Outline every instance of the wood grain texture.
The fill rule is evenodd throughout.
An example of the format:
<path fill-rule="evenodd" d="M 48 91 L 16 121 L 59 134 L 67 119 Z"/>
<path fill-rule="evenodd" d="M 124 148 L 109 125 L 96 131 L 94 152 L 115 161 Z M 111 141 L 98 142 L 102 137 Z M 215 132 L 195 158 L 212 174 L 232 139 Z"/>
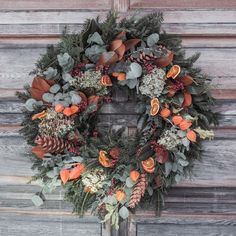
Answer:
<path fill-rule="evenodd" d="M 0 58 L 0 63 L 2 66 L 0 72 L 0 88 L 14 89 L 18 88 L 22 88 L 25 83 L 30 83 L 32 80 L 32 76 L 29 76 L 29 72 L 34 69 L 34 65 L 37 60 L 41 54 L 45 53 L 45 48 L 40 48 L 29 47 L 25 48 L 6 48 L 0 49 L 0 54 L 2 55 Z M 196 48 L 186 48 L 186 55 L 189 56 L 193 55 L 197 51 L 201 53 L 201 56 L 195 65 L 201 67 L 203 71 L 213 77 L 213 85 L 217 85 L 217 89 L 236 89 L 236 81 L 235 77 L 236 73 L 236 48 Z M 224 69 L 229 66 L 230 64 L 230 69 Z"/>
<path fill-rule="evenodd" d="M 235 159 L 236 147 L 236 47 L 236 4 L 234 0 L 221 1 L 217 0 L 208 1 L 198 0 L 161 1 L 157 0 L 101 0 L 97 1 L 87 0 L 72 1 L 58 0 L 47 1 L 21 0 L 0 0 L 0 140 L 0 204 L 0 235 L 14 236 L 31 235 L 56 235 L 63 236 L 72 235 L 134 236 L 175 235 L 179 236 L 196 235 L 235 235 L 236 229 L 236 180 L 235 171 L 236 163 Z M 184 180 L 170 190 L 160 219 L 155 216 L 154 205 L 137 210 L 135 215 L 130 215 L 129 220 L 122 223 L 119 231 L 115 231 L 108 226 L 104 228 L 98 223 L 98 219 L 89 215 L 81 219 L 71 214 L 71 205 L 63 201 L 63 191 L 59 190 L 47 195 L 48 202 L 43 206 L 39 208 L 34 207 L 30 199 L 34 192 L 39 190 L 39 186 L 26 184 L 32 174 L 30 157 L 30 148 L 18 133 L 22 116 L 21 111 L 22 105 L 14 96 L 15 91 L 22 88 L 25 83 L 31 82 L 32 78 L 28 74 L 33 68 L 35 62 L 39 55 L 45 52 L 46 44 L 56 44 L 66 25 L 68 32 L 77 32 L 81 30 L 81 26 L 85 19 L 100 16 L 103 20 L 109 8 L 121 11 L 120 18 L 130 15 L 132 11 L 124 12 L 129 8 L 134 9 L 141 8 L 140 15 L 159 9 L 163 10 L 165 21 L 163 26 L 167 32 L 181 36 L 188 56 L 199 50 L 202 55 L 197 65 L 212 76 L 214 87 L 211 92 L 218 99 L 214 110 L 221 114 L 220 125 L 215 131 L 216 137 L 213 142 L 203 142 L 203 161 L 195 164 L 194 171 L 195 175 L 192 180 Z M 132 134 L 135 129 L 137 116 L 132 98 L 125 93 L 118 90 L 113 93 L 113 101 L 115 105 L 106 104 L 102 109 L 100 115 L 103 121 L 100 125 L 121 125 L 130 126 L 127 133 Z"/>
<path fill-rule="evenodd" d="M 57 216 L 58 215 L 53 215 L 31 214 L 29 213 L 24 215 L 15 213 L 7 213 L 9 212 L 3 213 L 3 211 L 0 215 L 0 234 L 3 235 L 14 236 L 31 235 L 40 236 L 44 235 L 51 236 L 57 235 L 61 236 L 68 235 L 76 235 L 87 236 L 89 235 L 100 236 L 102 231 L 101 226 L 96 218 L 89 217 L 82 219 L 75 216 L 67 216 L 62 214 Z"/>
<path fill-rule="evenodd" d="M 97 1 L 89 0 L 72 0 L 68 1 L 64 0 L 49 0 L 51 1 L 43 0 L 38 1 L 34 0 L 1 0 L 0 3 L 1 7 L 0 9 L 3 10 L 18 10 L 16 11 L 23 10 L 43 10 L 41 9 L 48 10 L 48 9 L 55 10 L 70 9 L 74 10 L 89 9 L 102 9 L 102 10 L 111 8 L 111 0 L 101 0 Z"/>
<path fill-rule="evenodd" d="M 208 215 L 186 215 L 184 216 L 178 215 L 174 216 L 168 215 L 157 218 L 148 218 L 143 217 L 132 219 L 131 220 L 130 232 L 129 236 L 135 236 L 135 235 L 139 236 L 143 235 L 152 236 L 160 235 L 167 236 L 174 236 L 178 235 L 185 236 L 191 235 L 196 236 L 201 235 L 205 235 L 214 236 L 212 235 L 222 236 L 235 235 L 236 226 L 235 221 L 236 217 L 235 215 L 230 217 L 221 216 L 215 215 L 216 216 Z"/>
<path fill-rule="evenodd" d="M 168 0 L 164 1 L 160 0 L 131 0 L 130 3 L 130 7 L 133 8 L 165 8 L 163 9 L 170 8 L 174 9 L 183 8 L 197 9 L 198 8 L 202 9 L 227 8 L 229 9 L 236 8 L 236 4 L 234 0 L 224 0 L 226 1 L 216 0 L 207 1 L 201 0 L 180 0 L 176 1 Z"/>

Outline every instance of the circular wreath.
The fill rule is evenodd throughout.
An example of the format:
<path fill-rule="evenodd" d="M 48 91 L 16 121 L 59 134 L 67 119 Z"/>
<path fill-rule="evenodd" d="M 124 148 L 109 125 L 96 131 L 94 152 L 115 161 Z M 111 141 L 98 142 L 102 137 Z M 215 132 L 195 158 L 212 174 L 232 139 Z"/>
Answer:
<path fill-rule="evenodd" d="M 166 189 L 190 174 L 195 160 L 200 158 L 200 139 L 212 139 L 214 135 L 210 127 L 210 123 L 216 123 L 215 115 L 211 110 L 213 100 L 209 92 L 209 77 L 201 73 L 200 69 L 193 66 L 194 62 L 198 59 L 199 54 L 186 58 L 180 40 L 174 36 L 167 34 L 160 29 L 163 18 L 161 13 L 153 13 L 140 18 L 134 16 L 119 20 L 116 13 L 110 12 L 104 22 L 100 23 L 98 19 L 87 20 L 80 34 L 64 34 L 58 45 L 48 47 L 47 52 L 36 64 L 35 75 L 31 86 L 26 87 L 26 91 L 17 95 L 25 101 L 24 112 L 25 117 L 22 132 L 33 147 L 34 161 L 33 168 L 38 170 L 32 180 L 40 180 L 42 185 L 42 191 L 33 196 L 32 201 L 38 206 L 43 203 L 44 194 L 51 191 L 61 184 L 65 189 L 65 199 L 74 204 L 74 212 L 82 214 L 90 208 L 105 221 L 111 218 L 111 223 L 117 227 L 120 219 L 128 218 L 128 210 L 136 207 L 142 201 L 150 200 L 153 196 L 159 203 Z M 135 135 L 129 137 L 124 135 L 124 129 L 116 130 L 109 128 L 99 127 L 98 123 L 100 119 L 99 111 L 103 103 L 112 103 L 112 92 L 117 89 L 127 90 L 129 94 L 135 94 L 136 110 L 140 114 Z"/>

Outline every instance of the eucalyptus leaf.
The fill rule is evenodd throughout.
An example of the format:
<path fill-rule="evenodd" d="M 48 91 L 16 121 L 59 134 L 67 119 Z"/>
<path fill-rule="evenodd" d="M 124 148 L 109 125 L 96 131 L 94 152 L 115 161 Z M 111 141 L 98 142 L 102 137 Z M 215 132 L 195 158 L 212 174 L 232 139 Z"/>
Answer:
<path fill-rule="evenodd" d="M 153 188 L 149 186 L 148 186 L 147 190 L 150 196 L 154 195 L 153 194 Z"/>
<path fill-rule="evenodd" d="M 122 219 L 124 219 L 128 218 L 129 214 L 129 210 L 126 208 L 128 207 L 122 206 L 119 211 L 119 214 Z"/>
<path fill-rule="evenodd" d="M 177 163 L 173 163 L 172 170 L 174 172 L 176 172 L 178 170 L 178 166 Z"/>
<path fill-rule="evenodd" d="M 142 74 L 142 68 L 138 63 L 134 62 L 130 64 L 129 69 L 131 69 L 127 72 L 126 77 L 128 79 L 134 79 L 140 77 Z"/>
<path fill-rule="evenodd" d="M 70 72 L 73 68 L 74 64 L 74 60 L 73 59 L 68 53 L 63 53 L 65 54 L 61 54 L 57 55 L 57 57 L 59 64 L 62 68 L 65 73 Z"/>
<path fill-rule="evenodd" d="M 132 188 L 135 184 L 135 182 L 130 179 L 132 178 L 128 177 L 126 180 L 126 185 L 128 188 Z"/>
<path fill-rule="evenodd" d="M 51 67 L 49 67 L 46 71 L 42 72 L 44 73 L 42 74 L 46 76 L 46 79 L 51 79 L 55 77 L 56 77 L 57 73 L 57 69 L 55 69 Z"/>
<path fill-rule="evenodd" d="M 29 111 L 33 111 L 34 110 L 34 106 L 38 103 L 37 102 L 35 99 L 31 98 L 27 100 L 25 104 L 25 108 Z"/>
<path fill-rule="evenodd" d="M 75 105 L 80 103 L 82 99 L 78 94 L 72 94 L 71 96 L 71 100 L 72 104 L 76 104 Z"/>
<path fill-rule="evenodd" d="M 172 163 L 170 162 L 166 162 L 165 165 L 165 173 L 166 177 L 169 175 L 172 169 Z"/>
<path fill-rule="evenodd" d="M 38 195 L 34 195 L 31 199 L 35 206 L 39 207 L 39 206 L 43 205 L 44 202 L 42 198 Z"/>
<path fill-rule="evenodd" d="M 188 86 L 187 89 L 188 92 L 194 95 L 197 95 L 203 92 L 204 88 L 200 86 L 196 86 L 192 85 L 193 86 Z"/>
<path fill-rule="evenodd" d="M 104 43 L 102 39 L 100 34 L 98 32 L 94 32 L 94 33 L 90 35 L 87 41 L 87 43 L 92 44 L 90 43 L 95 43 L 99 45 L 104 45 Z"/>
<path fill-rule="evenodd" d="M 176 173 L 175 178 L 176 183 L 180 182 L 182 180 L 182 176 L 178 174 L 177 175 Z"/>
<path fill-rule="evenodd" d="M 126 81 L 126 85 L 131 89 L 135 88 L 138 84 L 138 79 L 136 78 L 132 79 L 127 79 Z"/>
<path fill-rule="evenodd" d="M 55 85 L 51 86 L 49 91 L 52 93 L 56 94 L 61 88 L 59 84 L 53 84 Z"/>
<path fill-rule="evenodd" d="M 187 138 L 187 137 L 183 138 L 182 139 L 182 143 L 185 147 L 189 147 L 190 142 Z"/>
<path fill-rule="evenodd" d="M 85 50 L 85 54 L 92 62 L 97 63 L 99 57 L 101 53 L 102 53 L 106 52 L 106 48 L 103 46 L 96 45 L 92 45 L 92 46 L 88 48 Z"/>
<path fill-rule="evenodd" d="M 178 162 L 181 166 L 185 167 L 189 165 L 189 162 L 187 160 L 179 159 Z"/>
<path fill-rule="evenodd" d="M 173 100 L 173 104 L 174 103 L 179 106 L 181 106 L 184 100 L 184 97 L 182 93 L 178 93 L 178 94 L 174 96 Z"/>
<path fill-rule="evenodd" d="M 113 205 L 117 203 L 117 201 L 115 195 L 111 195 L 113 196 L 108 196 L 106 200 L 106 204 L 107 203 L 111 205 Z"/>
<path fill-rule="evenodd" d="M 159 40 L 159 34 L 155 33 L 152 34 L 147 37 L 147 45 L 150 47 L 154 46 Z"/>
<path fill-rule="evenodd" d="M 55 101 L 58 101 L 63 99 L 63 94 L 61 92 L 57 93 L 54 97 Z"/>
<path fill-rule="evenodd" d="M 62 77 L 65 82 L 67 82 L 73 79 L 71 75 L 68 73 L 64 73 L 63 72 Z"/>
<path fill-rule="evenodd" d="M 52 103 L 54 100 L 54 95 L 50 93 L 44 93 L 42 97 L 42 98 L 45 102 Z"/>
<path fill-rule="evenodd" d="M 79 156 L 76 156 L 72 157 L 73 161 L 78 162 L 82 162 L 84 160 L 83 157 Z"/>

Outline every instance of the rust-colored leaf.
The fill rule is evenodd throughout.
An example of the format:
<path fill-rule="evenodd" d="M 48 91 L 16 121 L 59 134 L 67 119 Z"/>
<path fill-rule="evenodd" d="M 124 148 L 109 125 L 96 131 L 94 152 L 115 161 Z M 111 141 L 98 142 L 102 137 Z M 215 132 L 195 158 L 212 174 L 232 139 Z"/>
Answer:
<path fill-rule="evenodd" d="M 192 95 L 189 93 L 188 92 L 184 92 L 184 100 L 182 105 L 183 107 L 187 107 L 191 105 L 192 103 Z"/>
<path fill-rule="evenodd" d="M 100 97 L 100 96 L 93 95 L 88 98 L 88 102 L 89 106 L 90 104 L 94 104 L 98 105 L 99 102 L 101 98 Z"/>
<path fill-rule="evenodd" d="M 115 37 L 118 39 L 122 38 L 122 37 L 126 36 L 127 31 L 126 33 L 126 31 L 122 31 Z"/>
<path fill-rule="evenodd" d="M 121 60 L 122 59 L 125 52 L 125 46 L 123 43 L 119 48 L 115 50 L 115 52 L 118 56 L 118 60 Z"/>
<path fill-rule="evenodd" d="M 80 91 L 79 94 L 79 96 L 83 99 L 81 100 L 87 103 L 87 97 L 84 93 Z"/>
<path fill-rule="evenodd" d="M 183 82 L 184 86 L 188 86 L 192 84 L 193 83 L 193 79 L 190 75 L 186 75 L 180 80 Z"/>
<path fill-rule="evenodd" d="M 112 42 L 110 47 L 110 51 L 114 51 L 121 47 L 122 43 L 123 44 L 122 40 L 118 39 L 117 39 L 113 41 Z"/>
<path fill-rule="evenodd" d="M 164 67 L 168 66 L 173 60 L 174 55 L 173 52 L 169 51 L 168 51 L 167 55 L 164 57 L 157 58 L 155 64 L 156 62 L 157 67 L 163 68 Z"/>
<path fill-rule="evenodd" d="M 48 92 L 50 88 L 50 85 L 43 79 L 39 77 L 35 77 L 33 80 L 32 84 L 32 88 L 38 89 L 44 92 Z"/>
<path fill-rule="evenodd" d="M 63 184 L 67 183 L 67 182 L 69 179 L 70 171 L 67 169 L 62 169 L 60 172 L 60 177 L 63 183 Z"/>
<path fill-rule="evenodd" d="M 32 98 L 33 98 L 38 101 L 42 100 L 42 97 L 44 93 L 45 92 L 35 88 L 30 88 L 29 90 Z"/>
<path fill-rule="evenodd" d="M 32 151 L 32 153 L 36 155 L 38 158 L 43 159 L 43 158 L 45 154 L 45 152 L 41 146 L 37 145 L 38 146 L 33 147 L 31 151 Z"/>
<path fill-rule="evenodd" d="M 124 42 L 125 50 L 126 51 L 127 51 L 136 46 L 141 40 L 139 39 L 130 39 Z"/>

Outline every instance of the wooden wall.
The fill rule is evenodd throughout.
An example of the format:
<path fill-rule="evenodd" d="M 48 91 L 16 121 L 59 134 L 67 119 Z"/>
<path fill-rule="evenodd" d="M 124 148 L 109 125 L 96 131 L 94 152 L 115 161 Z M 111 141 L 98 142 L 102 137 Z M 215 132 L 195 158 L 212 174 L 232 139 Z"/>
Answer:
<path fill-rule="evenodd" d="M 171 0 L 61 0 L 0 0 L 0 164 L 0 235 L 6 236 L 37 235 L 55 235 L 66 236 L 74 233 L 81 236 L 106 235 L 144 235 L 148 236 L 161 235 L 166 236 L 179 235 L 236 235 L 236 85 L 236 2 L 232 0 L 180 0 L 176 1 Z M 20 109 L 22 105 L 14 96 L 16 90 L 21 90 L 24 84 L 32 80 L 28 74 L 32 69 L 37 58 L 44 52 L 47 44 L 56 43 L 62 31 L 66 25 L 70 32 L 78 31 L 85 19 L 99 15 L 103 18 L 110 8 L 118 9 L 124 16 L 137 9 L 141 9 L 141 13 L 158 10 L 163 10 L 165 19 L 164 27 L 168 33 L 173 33 L 181 36 L 188 55 L 198 51 L 202 54 L 198 64 L 203 70 L 214 78 L 212 92 L 217 100 L 215 110 L 221 113 L 220 125 L 215 131 L 217 136 L 213 142 L 204 142 L 204 150 L 203 161 L 195 166 L 195 177 L 192 181 L 185 180 L 171 190 L 166 200 L 166 205 L 161 218 L 156 218 L 152 209 L 139 209 L 135 215 L 131 215 L 128 222 L 122 223 L 120 232 L 115 232 L 108 227 L 103 229 L 96 218 L 88 215 L 82 219 L 74 216 L 70 213 L 71 206 L 62 201 L 62 192 L 57 192 L 48 196 L 49 201 L 41 208 L 34 207 L 30 200 L 32 194 L 40 188 L 36 186 L 26 184 L 32 173 L 30 169 L 31 164 L 26 153 L 30 151 L 23 138 L 19 136 L 18 131 L 22 117 Z M 109 105 L 103 108 L 104 121 L 108 124 L 122 125 L 128 122 L 130 133 L 135 125 L 135 120 L 137 115 L 127 97 L 118 93 L 114 99 L 118 102 L 116 108 Z"/>

